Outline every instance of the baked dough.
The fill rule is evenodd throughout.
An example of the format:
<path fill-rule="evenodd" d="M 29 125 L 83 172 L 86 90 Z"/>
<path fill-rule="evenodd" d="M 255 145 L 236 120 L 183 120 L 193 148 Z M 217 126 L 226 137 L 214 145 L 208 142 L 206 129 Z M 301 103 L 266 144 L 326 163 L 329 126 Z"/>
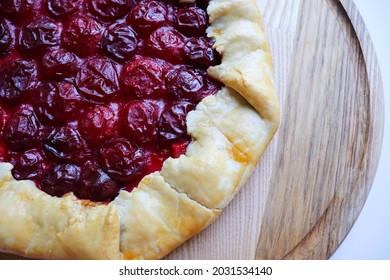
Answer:
<path fill-rule="evenodd" d="M 32 181 L 16 181 L 11 174 L 12 165 L 8 163 L 0 163 L 0 247 L 2 251 L 9 252 L 33 258 L 76 259 L 120 259 L 122 256 L 119 250 L 120 231 L 118 209 L 112 205 L 101 205 L 77 199 L 73 194 L 67 194 L 61 198 L 53 197 L 39 190 Z"/>
<path fill-rule="evenodd" d="M 279 122 L 279 108 L 274 89 L 271 57 L 256 0 L 210 0 L 208 11 L 211 25 L 208 30 L 208 35 L 216 39 L 215 47 L 222 55 L 222 64 L 209 68 L 209 74 L 224 83 L 225 87 L 215 95 L 205 98 L 187 118 L 188 132 L 193 139 L 185 154 L 178 158 L 166 160 L 161 172 L 146 176 L 132 193 L 121 191 L 118 197 L 109 204 L 95 203 L 79 200 L 72 193 L 59 198 L 53 197 L 41 191 L 30 181 L 16 181 L 11 174 L 12 164 L 0 162 L 0 250 L 33 258 L 64 259 L 156 259 L 161 258 L 214 221 L 246 181 L 278 128 Z"/>
<path fill-rule="evenodd" d="M 161 258 L 174 249 L 186 240 L 205 228 L 209 224 L 215 220 L 219 214 L 221 210 L 211 210 L 190 199 L 186 194 L 175 192 L 157 172 L 144 178 L 137 188 L 131 192 L 122 191 L 112 204 L 116 206 L 119 212 L 121 219 L 121 243 L 120 248 L 125 259 L 152 259 Z"/>

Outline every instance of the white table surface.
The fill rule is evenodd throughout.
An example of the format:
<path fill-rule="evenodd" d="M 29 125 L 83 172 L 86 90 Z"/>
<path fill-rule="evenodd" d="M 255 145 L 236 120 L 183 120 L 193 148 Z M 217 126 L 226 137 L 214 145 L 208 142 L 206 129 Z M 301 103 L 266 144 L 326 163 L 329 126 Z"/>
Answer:
<path fill-rule="evenodd" d="M 376 260 L 390 260 L 390 0 L 354 0 L 355 3 L 365 22 L 375 47 L 381 70 L 384 89 L 385 105 L 385 130 L 381 157 L 377 173 L 372 188 L 365 205 L 360 215 L 352 229 L 342 244 L 332 257 L 333 260 L 353 259 Z"/>

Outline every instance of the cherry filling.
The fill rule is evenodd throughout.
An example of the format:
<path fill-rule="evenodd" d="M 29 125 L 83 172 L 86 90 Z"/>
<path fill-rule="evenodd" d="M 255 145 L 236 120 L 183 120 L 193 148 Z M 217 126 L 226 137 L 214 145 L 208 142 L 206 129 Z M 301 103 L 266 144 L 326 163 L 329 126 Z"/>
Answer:
<path fill-rule="evenodd" d="M 199 0 L 191 4 L 176 0 L 155 1 L 151 0 L 5 0 L 0 2 L 0 161 L 11 162 L 14 166 L 12 174 L 16 180 L 34 180 L 40 189 L 53 196 L 59 197 L 72 191 L 78 198 L 105 202 L 114 199 L 121 189 L 132 190 L 146 174 L 161 170 L 163 162 L 169 157 L 177 158 L 185 152 L 191 139 L 187 134 L 186 116 L 203 98 L 216 93 L 222 85 L 208 76 L 206 71 L 208 67 L 219 63 L 221 57 L 211 48 L 214 42 L 205 35 L 208 22 L 206 10 L 207 0 Z"/>

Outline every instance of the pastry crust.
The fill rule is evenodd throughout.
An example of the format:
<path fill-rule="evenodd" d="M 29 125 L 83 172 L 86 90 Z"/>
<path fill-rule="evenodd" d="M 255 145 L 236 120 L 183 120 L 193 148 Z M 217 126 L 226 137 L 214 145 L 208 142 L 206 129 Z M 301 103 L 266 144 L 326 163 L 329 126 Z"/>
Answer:
<path fill-rule="evenodd" d="M 121 259 L 121 254 L 119 250 L 119 237 L 120 231 L 118 210 L 112 205 L 99 205 L 95 203 L 88 203 L 78 199 L 72 194 L 68 194 L 61 198 L 53 197 L 39 190 L 32 181 L 16 181 L 11 174 L 12 165 L 7 163 L 0 163 L 0 247 L 2 251 L 13 253 L 33 258 L 76 259 Z"/>
<path fill-rule="evenodd" d="M 165 162 L 161 172 L 146 176 L 132 193 L 121 191 L 118 197 L 110 204 L 92 203 L 77 199 L 71 193 L 60 198 L 52 197 L 36 188 L 32 181 L 15 181 L 11 174 L 12 164 L 0 163 L 0 251 L 8 252 L 34 258 L 75 259 L 156 259 L 161 258 L 214 221 L 222 210 L 231 200 L 248 178 L 279 126 L 279 107 L 274 88 L 271 57 L 256 0 L 211 0 L 208 9 L 211 25 L 208 30 L 208 35 L 216 39 L 215 48 L 223 55 L 222 63 L 209 69 L 209 74 L 224 83 L 225 87 L 214 96 L 206 97 L 187 118 L 188 133 L 194 138 L 185 154 L 177 159 L 170 158 Z"/>
<path fill-rule="evenodd" d="M 186 240 L 205 228 L 209 224 L 217 218 L 220 212 L 219 210 L 211 210 L 190 199 L 187 195 L 177 192 L 170 187 L 158 173 L 154 173 L 145 177 L 136 189 L 131 192 L 121 191 L 119 195 L 111 204 L 117 206 L 121 219 L 121 244 L 120 248 L 125 259 L 158 259 L 163 257 Z"/>
<path fill-rule="evenodd" d="M 274 134 L 279 126 L 280 116 L 278 101 L 275 92 L 273 77 L 272 57 L 266 40 L 266 36 L 261 17 L 258 9 L 256 0 L 214 0 L 209 3 L 208 10 L 211 25 L 208 31 L 208 35 L 215 38 L 216 42 L 214 46 L 218 52 L 222 54 L 222 64 L 209 68 L 209 74 L 222 82 L 227 86 L 235 90 L 243 96 L 256 110 L 264 120 L 269 122 L 273 129 Z"/>

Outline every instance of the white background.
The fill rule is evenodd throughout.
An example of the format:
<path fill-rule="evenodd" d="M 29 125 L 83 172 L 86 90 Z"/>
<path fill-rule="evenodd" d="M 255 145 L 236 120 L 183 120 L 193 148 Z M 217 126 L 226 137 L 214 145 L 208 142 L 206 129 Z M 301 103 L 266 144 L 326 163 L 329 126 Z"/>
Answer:
<path fill-rule="evenodd" d="M 385 118 L 385 130 L 383 142 L 381 159 L 375 180 L 367 201 L 359 217 L 351 231 L 345 240 L 333 256 L 332 259 L 383 259 L 390 260 L 390 157 L 390 0 L 354 0 L 365 22 L 375 47 L 381 70 L 384 89 L 385 105 L 386 109 Z"/>

